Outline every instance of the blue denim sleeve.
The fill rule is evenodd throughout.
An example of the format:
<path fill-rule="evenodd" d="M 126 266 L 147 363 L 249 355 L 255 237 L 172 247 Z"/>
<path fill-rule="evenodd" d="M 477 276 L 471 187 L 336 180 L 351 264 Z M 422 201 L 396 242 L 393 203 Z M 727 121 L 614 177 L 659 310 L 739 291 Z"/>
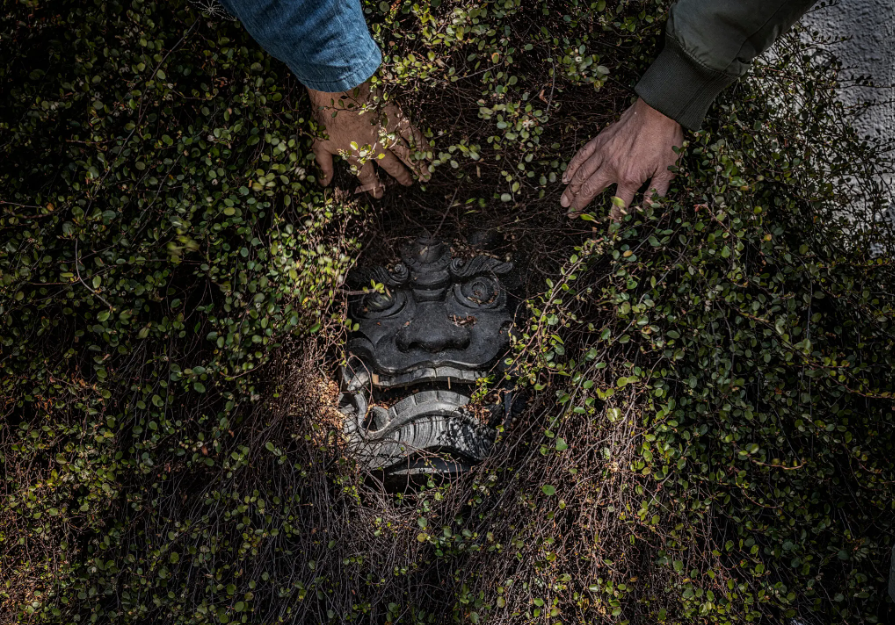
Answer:
<path fill-rule="evenodd" d="M 346 91 L 359 85 L 374 74 L 381 62 L 380 50 L 370 35 L 358 0 L 220 0 L 226 9 L 239 19 L 250 34 L 268 53 L 285 63 L 305 86 L 318 91 L 331 92 Z"/>

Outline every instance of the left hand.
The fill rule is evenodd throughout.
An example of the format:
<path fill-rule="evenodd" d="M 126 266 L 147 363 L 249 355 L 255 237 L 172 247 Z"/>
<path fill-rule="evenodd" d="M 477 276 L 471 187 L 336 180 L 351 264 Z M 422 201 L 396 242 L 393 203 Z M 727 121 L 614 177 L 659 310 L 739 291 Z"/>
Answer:
<path fill-rule="evenodd" d="M 377 199 L 383 196 L 384 186 L 377 175 L 373 163 L 402 185 L 409 186 L 413 183 L 412 173 L 425 182 L 430 176 L 426 162 L 417 159 L 415 153 L 426 152 L 429 146 L 422 133 L 410 122 L 397 105 L 391 102 L 381 105 L 367 82 L 354 89 L 339 93 L 320 92 L 308 89 L 315 119 L 326 133 L 315 138 L 312 149 L 321 172 L 320 183 L 327 187 L 333 176 L 333 156 L 340 155 L 347 159 L 360 183 L 356 193 L 367 192 Z"/>

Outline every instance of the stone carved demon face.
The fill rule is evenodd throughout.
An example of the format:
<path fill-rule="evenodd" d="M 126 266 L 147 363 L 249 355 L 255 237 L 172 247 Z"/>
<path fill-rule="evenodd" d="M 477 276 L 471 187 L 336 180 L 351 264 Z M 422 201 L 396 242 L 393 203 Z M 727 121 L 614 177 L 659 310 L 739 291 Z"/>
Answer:
<path fill-rule="evenodd" d="M 384 285 L 385 292 L 369 292 L 353 297 L 349 304 L 349 315 L 359 326 L 348 342 L 348 350 L 352 357 L 343 374 L 342 412 L 346 415 L 346 430 L 356 455 L 367 468 L 385 470 L 386 476 L 432 473 L 448 474 L 462 471 L 483 458 L 495 437 L 493 427 L 507 412 L 502 402 L 488 408 L 486 418 L 473 416 L 466 406 L 476 380 L 487 375 L 508 349 L 512 318 L 501 277 L 512 271 L 512 264 L 482 255 L 466 260 L 451 257 L 450 247 L 437 240 L 422 238 L 402 249 L 402 262 L 389 271 L 382 267 L 354 270 L 348 280 L 354 289 L 370 289 L 374 282 Z"/>
<path fill-rule="evenodd" d="M 354 301 L 350 311 L 351 318 L 360 325 L 357 336 L 350 341 L 348 349 L 373 367 L 383 386 L 398 386 L 424 379 L 448 378 L 451 374 L 468 381 L 468 372 L 477 372 L 491 365 L 507 346 L 512 317 L 507 310 L 507 295 L 500 283 L 500 276 L 512 270 L 512 265 L 483 255 L 467 261 L 451 259 L 449 246 L 437 241 L 419 239 L 416 243 L 403 249 L 403 262 L 390 272 L 380 268 L 356 271 L 351 279 L 356 285 L 370 287 L 372 280 L 386 285 L 387 292 L 368 294 Z M 440 375 L 431 373 L 432 368 L 446 370 Z M 426 371 L 425 377 L 413 376 L 419 371 Z"/>

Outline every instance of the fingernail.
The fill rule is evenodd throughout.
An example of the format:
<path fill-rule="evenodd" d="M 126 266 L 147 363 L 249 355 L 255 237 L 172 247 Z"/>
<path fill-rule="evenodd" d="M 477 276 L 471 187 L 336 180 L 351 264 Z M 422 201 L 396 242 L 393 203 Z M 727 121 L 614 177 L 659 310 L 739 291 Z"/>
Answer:
<path fill-rule="evenodd" d="M 570 201 L 566 195 L 561 196 L 561 202 L 560 202 L 562 207 L 566 208 L 570 205 Z"/>
<path fill-rule="evenodd" d="M 563 175 L 562 179 L 562 183 L 564 184 L 568 184 L 569 181 L 566 175 Z"/>

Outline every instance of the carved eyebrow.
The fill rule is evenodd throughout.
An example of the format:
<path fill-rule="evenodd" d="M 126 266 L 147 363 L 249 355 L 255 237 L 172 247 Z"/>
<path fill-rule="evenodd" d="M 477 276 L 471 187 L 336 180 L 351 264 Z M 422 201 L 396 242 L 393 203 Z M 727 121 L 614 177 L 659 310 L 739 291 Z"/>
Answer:
<path fill-rule="evenodd" d="M 484 256 L 478 256 L 468 261 L 457 259 L 452 260 L 449 267 L 449 272 L 452 277 L 456 279 L 465 280 L 480 275 L 502 275 L 510 272 L 513 268 L 512 263 L 500 261 L 500 260 Z"/>
<path fill-rule="evenodd" d="M 408 282 L 410 274 L 408 269 L 404 264 L 398 263 L 391 272 L 387 268 L 380 266 L 369 268 L 357 268 L 350 271 L 347 277 L 347 282 L 352 286 L 360 288 L 370 286 L 371 280 L 389 287 L 399 287 L 403 286 Z"/>

